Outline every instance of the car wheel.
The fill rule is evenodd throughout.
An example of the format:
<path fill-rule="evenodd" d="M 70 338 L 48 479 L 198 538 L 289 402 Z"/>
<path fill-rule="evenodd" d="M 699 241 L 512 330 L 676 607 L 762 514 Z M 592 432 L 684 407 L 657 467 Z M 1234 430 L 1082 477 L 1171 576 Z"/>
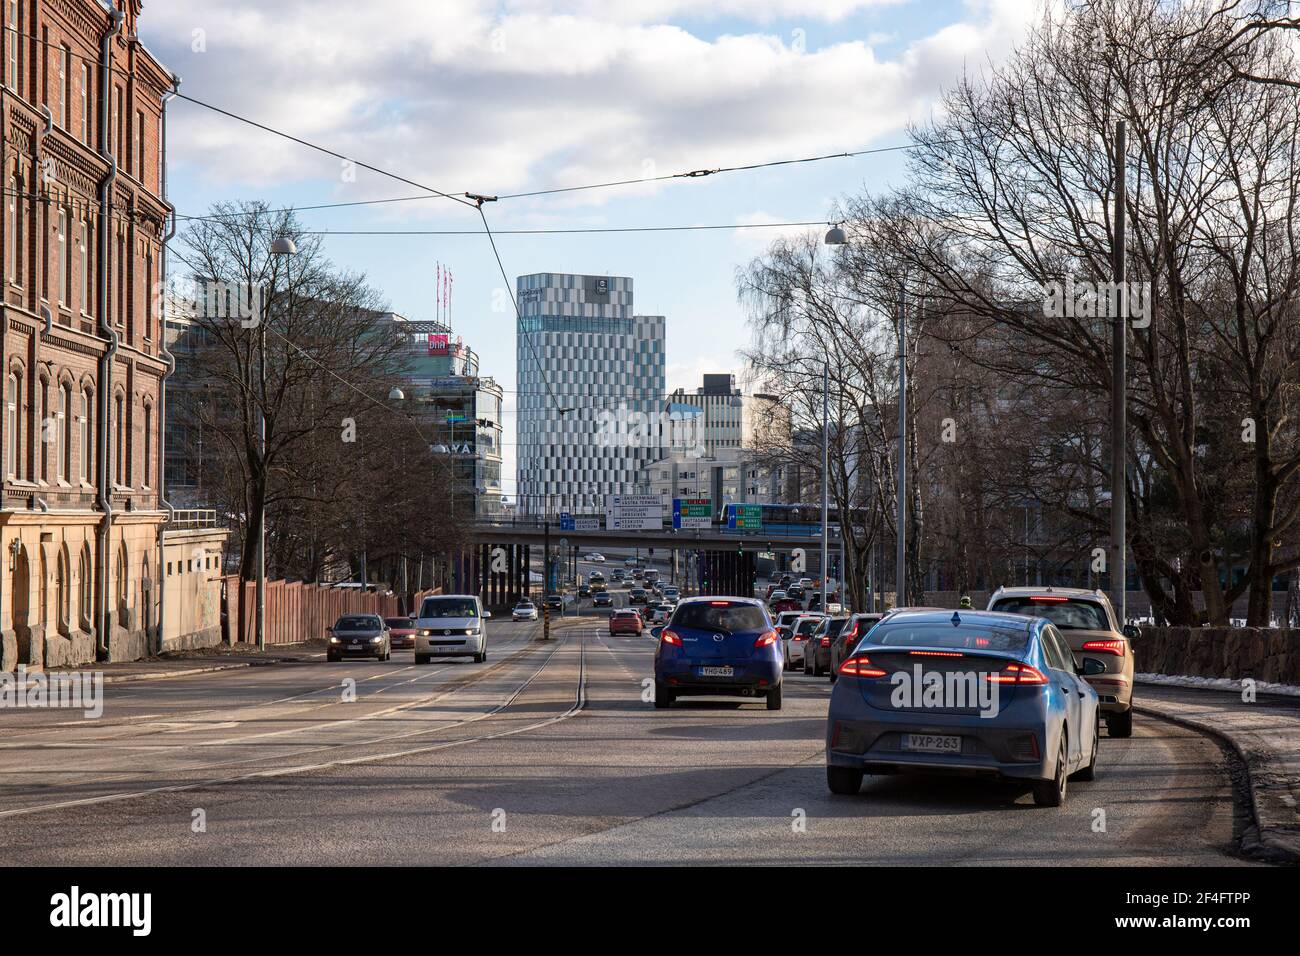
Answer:
<path fill-rule="evenodd" d="M 484 663 L 486 660 L 486 652 L 480 652 L 482 653 L 476 653 L 473 657 L 474 663 Z"/>
<path fill-rule="evenodd" d="M 1095 769 L 1098 747 L 1099 729 L 1095 729 L 1092 742 L 1090 758 L 1088 764 L 1074 775 L 1074 779 L 1081 781 L 1094 781 L 1096 776 Z"/>
<path fill-rule="evenodd" d="M 414 661 L 416 665 L 425 665 L 429 662 L 430 658 L 428 655 L 417 654 L 414 657 Z"/>
<path fill-rule="evenodd" d="M 831 683 L 835 683 L 837 679 L 837 673 L 836 669 L 832 666 L 829 671 L 829 679 Z"/>
<path fill-rule="evenodd" d="M 766 705 L 768 710 L 773 711 L 782 709 L 782 688 L 780 685 L 770 690 L 766 694 Z"/>
<path fill-rule="evenodd" d="M 1067 752 L 1067 738 L 1064 729 L 1061 734 L 1054 776 L 1051 780 L 1036 782 L 1033 786 L 1033 798 L 1036 805 L 1046 807 L 1060 807 L 1065 801 L 1067 789 L 1067 771 L 1068 767 Z"/>
<path fill-rule="evenodd" d="M 834 766 L 828 766 L 826 770 L 827 784 L 831 792 L 837 795 L 844 795 L 851 796 L 859 793 L 864 775 L 863 771 L 853 768 Z"/>
<path fill-rule="evenodd" d="M 1131 705 L 1128 710 L 1121 713 L 1106 714 L 1106 720 L 1108 736 L 1115 738 L 1128 738 L 1132 736 L 1133 711 Z"/>
<path fill-rule="evenodd" d="M 807 657 L 805 656 L 802 669 L 805 676 L 811 676 L 812 672 Z"/>
<path fill-rule="evenodd" d="M 659 709 L 664 709 L 670 707 L 675 698 L 674 693 L 666 688 L 662 683 L 656 682 L 655 687 L 654 706 Z"/>

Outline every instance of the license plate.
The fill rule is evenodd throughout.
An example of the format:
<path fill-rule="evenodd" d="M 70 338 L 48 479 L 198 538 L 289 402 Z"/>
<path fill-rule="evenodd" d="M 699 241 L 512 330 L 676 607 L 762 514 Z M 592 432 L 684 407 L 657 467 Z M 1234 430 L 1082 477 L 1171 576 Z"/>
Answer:
<path fill-rule="evenodd" d="M 705 677 L 734 677 L 734 668 L 730 666 L 707 666 L 699 668 L 699 675 Z"/>
<path fill-rule="evenodd" d="M 961 754 L 961 736 L 953 736 L 909 733 L 904 735 L 903 744 L 903 750 L 947 754 Z"/>

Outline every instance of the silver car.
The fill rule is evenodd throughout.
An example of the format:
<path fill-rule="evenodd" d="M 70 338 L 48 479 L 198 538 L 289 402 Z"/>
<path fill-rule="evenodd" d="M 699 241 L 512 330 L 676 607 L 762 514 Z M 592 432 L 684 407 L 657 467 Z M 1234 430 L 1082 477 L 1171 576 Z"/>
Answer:
<path fill-rule="evenodd" d="M 434 657 L 472 657 L 477 664 L 487 661 L 487 621 L 492 615 L 483 609 L 479 597 L 475 595 L 439 595 L 424 598 L 416 621 L 415 664 L 424 664 Z"/>

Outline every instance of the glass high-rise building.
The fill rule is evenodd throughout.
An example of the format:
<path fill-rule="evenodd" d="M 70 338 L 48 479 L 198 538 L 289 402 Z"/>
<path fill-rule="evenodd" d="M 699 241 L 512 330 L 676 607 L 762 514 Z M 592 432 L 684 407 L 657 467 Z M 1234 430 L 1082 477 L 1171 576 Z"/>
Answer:
<path fill-rule="evenodd" d="M 606 495 L 636 493 L 642 466 L 661 457 L 661 417 L 665 392 L 665 317 L 634 314 L 632 278 L 542 272 L 517 278 L 520 319 L 517 335 L 517 453 L 519 510 L 526 514 L 560 513 L 596 514 L 604 510 Z"/>

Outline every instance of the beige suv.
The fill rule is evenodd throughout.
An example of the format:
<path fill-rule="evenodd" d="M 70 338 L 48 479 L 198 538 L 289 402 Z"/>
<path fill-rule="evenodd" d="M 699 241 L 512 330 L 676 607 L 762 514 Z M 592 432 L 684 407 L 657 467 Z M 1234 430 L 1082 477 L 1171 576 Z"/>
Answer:
<path fill-rule="evenodd" d="M 1136 635 L 1136 628 L 1121 628 L 1110 602 L 1103 592 L 1074 588 L 1032 587 L 999 588 L 990 598 L 987 610 L 1046 618 L 1052 622 L 1069 644 L 1078 667 L 1084 667 L 1087 658 L 1104 665 L 1104 671 L 1085 675 L 1100 698 L 1100 709 L 1106 721 L 1108 735 L 1112 737 L 1130 737 L 1132 733 L 1131 695 L 1134 672 L 1134 658 L 1130 638 Z"/>

